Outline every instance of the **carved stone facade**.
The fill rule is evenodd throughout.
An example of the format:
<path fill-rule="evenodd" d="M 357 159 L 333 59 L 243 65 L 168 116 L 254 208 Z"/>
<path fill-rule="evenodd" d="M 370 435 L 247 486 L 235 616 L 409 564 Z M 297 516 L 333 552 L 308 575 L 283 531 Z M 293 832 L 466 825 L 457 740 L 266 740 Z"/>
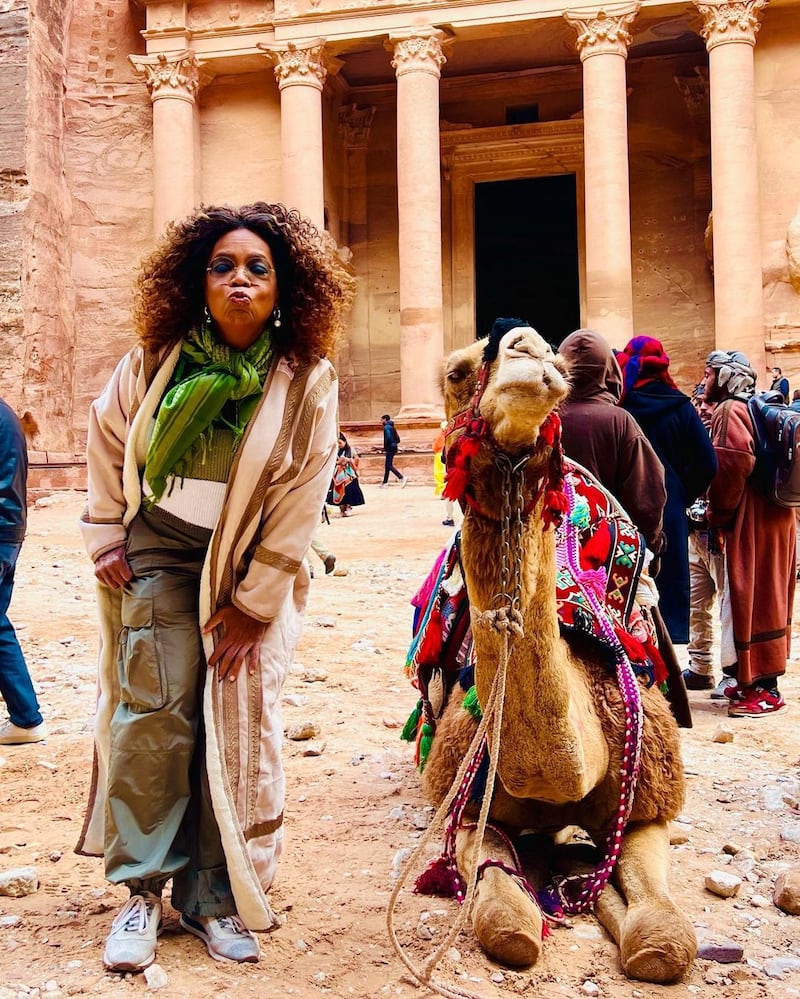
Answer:
<path fill-rule="evenodd" d="M 0 11 L 0 36 L 9 41 L 0 63 L 15 99 L 4 103 L 1 124 L 0 392 L 20 411 L 29 410 L 42 429 L 36 447 L 63 456 L 82 449 L 88 405 L 132 340 L 129 299 L 137 266 L 167 222 L 201 204 L 285 200 L 328 230 L 355 271 L 358 289 L 346 343 L 338 358 L 342 420 L 369 423 L 385 412 L 434 416 L 438 403 L 434 372 L 444 353 L 482 333 L 478 318 L 487 295 L 537 322 L 563 296 L 574 302 L 575 323 L 596 325 L 619 348 L 633 331 L 662 338 L 681 386 L 692 386 L 713 346 L 743 348 L 761 370 L 776 362 L 800 385 L 800 0 L 696 0 L 687 8 L 668 3 L 521 4 L 514 0 L 147 0 L 13 0 Z M 546 281 L 541 299 L 525 298 L 525 288 L 565 247 L 570 266 Z M 703 234 L 713 205 L 713 272 Z M 558 177 L 569 181 L 554 207 L 547 192 Z M 555 337 L 568 331 L 566 317 L 554 317 Z M 483 206 L 505 191 L 494 214 Z"/>

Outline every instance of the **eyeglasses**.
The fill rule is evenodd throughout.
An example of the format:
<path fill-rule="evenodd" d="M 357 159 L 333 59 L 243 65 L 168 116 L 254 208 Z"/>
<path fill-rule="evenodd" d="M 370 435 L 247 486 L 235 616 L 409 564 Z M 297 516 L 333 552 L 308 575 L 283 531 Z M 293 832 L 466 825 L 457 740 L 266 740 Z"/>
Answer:
<path fill-rule="evenodd" d="M 224 280 L 237 274 L 240 270 L 244 270 L 246 277 L 255 282 L 262 282 L 267 280 L 275 273 L 274 268 L 264 261 L 259 259 L 253 259 L 239 266 L 227 257 L 214 258 L 206 269 L 208 274 L 215 279 Z"/>

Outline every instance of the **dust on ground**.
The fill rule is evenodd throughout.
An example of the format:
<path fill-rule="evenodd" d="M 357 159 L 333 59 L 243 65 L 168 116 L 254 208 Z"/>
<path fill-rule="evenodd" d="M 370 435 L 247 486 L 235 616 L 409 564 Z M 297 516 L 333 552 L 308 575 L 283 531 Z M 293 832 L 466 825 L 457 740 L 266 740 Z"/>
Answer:
<path fill-rule="evenodd" d="M 182 932 L 169 905 L 156 959 L 168 977 L 162 996 L 227 999 L 251 996 L 337 997 L 424 996 L 395 955 L 385 930 L 385 910 L 400 858 L 417 843 L 431 814 L 422 798 L 408 745 L 398 737 L 416 697 L 402 673 L 410 626 L 409 601 L 448 536 L 442 505 L 425 486 L 365 486 L 366 505 L 346 519 L 335 514 L 321 532 L 346 575 L 328 575 L 312 554 L 315 574 L 305 630 L 284 694 L 284 725 L 312 722 L 321 729 L 312 746 L 287 740 L 286 848 L 271 899 L 286 924 L 263 940 L 262 962 L 242 967 L 211 962 L 201 941 Z M 106 884 L 100 861 L 74 855 L 90 772 L 96 640 L 92 574 L 75 527 L 84 497 L 71 492 L 47 498 L 32 509 L 12 610 L 51 732 L 45 744 L 0 749 L 0 871 L 29 864 L 37 867 L 41 888 L 25 898 L 0 898 L 0 997 L 146 994 L 145 977 L 106 974 L 100 964 L 104 938 L 126 891 Z M 775 878 L 789 866 L 800 866 L 800 743 L 800 671 L 795 660 L 781 688 L 789 706 L 774 717 L 727 720 L 724 705 L 699 692 L 691 695 L 696 727 L 682 734 L 689 789 L 683 819 L 686 842 L 672 847 L 671 886 L 702 936 L 740 943 L 745 959 L 733 965 L 698 960 L 685 981 L 667 989 L 670 997 L 800 997 L 800 917 L 786 916 L 770 902 Z M 544 996 L 650 997 L 667 995 L 666 988 L 627 981 L 621 972 L 616 949 L 592 917 L 576 917 L 546 940 L 539 965 L 524 972 L 505 970 L 483 957 L 469 932 L 462 935 L 440 965 L 439 977 L 483 997 Z M 411 958 L 421 965 L 454 918 L 455 903 L 406 894 L 402 896 L 396 923 Z M 723 901 L 704 888 L 705 874 L 731 861 L 721 850 L 730 843 L 752 851 L 753 859 L 730 868 L 745 876 L 739 896 Z M 735 741 L 715 744 L 711 737 L 720 723 L 731 724 Z"/>

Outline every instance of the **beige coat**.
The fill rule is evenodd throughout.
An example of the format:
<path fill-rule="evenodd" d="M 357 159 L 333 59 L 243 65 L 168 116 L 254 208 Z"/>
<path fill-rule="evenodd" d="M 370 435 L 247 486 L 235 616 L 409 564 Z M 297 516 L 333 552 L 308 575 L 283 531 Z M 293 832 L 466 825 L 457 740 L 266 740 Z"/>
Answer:
<path fill-rule="evenodd" d="M 268 930 L 277 922 L 267 897 L 275 872 L 283 840 L 284 779 L 281 758 L 282 726 L 278 700 L 301 629 L 309 582 L 304 557 L 319 519 L 336 456 L 338 421 L 336 374 L 326 359 L 301 367 L 284 358 L 274 362 L 268 374 L 262 400 L 245 433 L 228 484 L 224 508 L 211 539 L 201 582 L 199 624 L 203 624 L 221 606 L 232 603 L 252 617 L 269 623 L 261 650 L 261 670 L 252 676 L 242 669 L 236 683 L 206 682 L 204 701 L 207 768 L 211 793 L 239 915 L 251 930 Z M 92 560 L 125 542 L 127 527 L 139 508 L 149 428 L 178 358 L 180 345 L 158 359 L 136 347 L 122 360 L 90 413 L 88 441 L 88 505 L 80 526 Z M 105 782 L 109 756 L 109 725 L 118 700 L 117 638 L 120 628 L 120 592 L 98 584 L 101 638 L 93 779 L 88 809 L 77 852 L 102 856 L 104 844 Z M 212 650 L 210 635 L 204 637 L 207 656 Z"/>

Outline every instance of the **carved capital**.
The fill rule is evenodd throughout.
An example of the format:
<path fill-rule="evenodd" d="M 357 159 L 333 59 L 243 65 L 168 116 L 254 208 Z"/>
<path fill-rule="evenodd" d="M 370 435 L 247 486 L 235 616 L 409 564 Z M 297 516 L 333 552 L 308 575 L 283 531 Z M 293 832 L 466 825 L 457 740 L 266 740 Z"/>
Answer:
<path fill-rule="evenodd" d="M 316 39 L 310 42 L 300 43 L 290 42 L 284 47 L 271 46 L 261 43 L 257 47 L 263 51 L 274 65 L 275 74 L 280 90 L 296 85 L 309 86 L 322 91 L 327 74 L 327 70 L 323 60 L 325 45 L 324 40 Z"/>
<path fill-rule="evenodd" d="M 393 56 L 391 64 L 398 78 L 409 73 L 428 73 L 439 78 L 441 74 L 441 68 L 447 60 L 444 51 L 446 36 L 443 31 L 433 28 L 425 28 L 399 34 L 390 34 L 386 47 Z"/>
<path fill-rule="evenodd" d="M 162 53 L 152 56 L 129 56 L 129 60 L 137 73 L 143 76 L 152 101 L 162 98 L 182 99 L 194 104 L 200 85 L 200 66 L 192 50 L 185 50 L 175 53 Z"/>
<path fill-rule="evenodd" d="M 593 56 L 611 54 L 626 58 L 631 41 L 629 29 L 640 9 L 641 5 L 637 0 L 633 2 L 621 4 L 610 4 L 597 8 L 568 10 L 562 15 L 577 32 L 576 46 L 582 62 Z"/>
<path fill-rule="evenodd" d="M 763 11 L 769 0 L 703 0 L 693 0 L 703 19 L 701 33 L 706 42 L 707 51 L 719 45 L 733 42 L 755 45 L 755 36 L 759 29 Z"/>
<path fill-rule="evenodd" d="M 350 149 L 367 148 L 370 130 L 375 111 L 375 106 L 360 106 L 355 104 L 340 107 L 338 118 L 339 130 L 343 137 L 345 146 Z"/>

